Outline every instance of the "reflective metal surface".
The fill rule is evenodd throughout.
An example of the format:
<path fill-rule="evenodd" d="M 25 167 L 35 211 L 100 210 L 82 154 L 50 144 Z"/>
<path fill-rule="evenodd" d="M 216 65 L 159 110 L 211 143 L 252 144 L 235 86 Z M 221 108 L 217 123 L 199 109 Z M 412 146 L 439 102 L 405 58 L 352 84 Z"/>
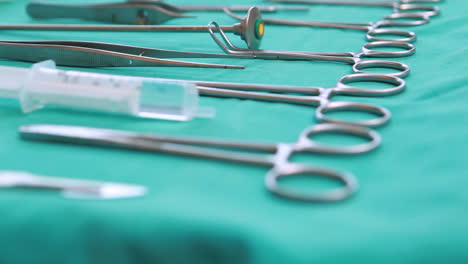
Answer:
<path fill-rule="evenodd" d="M 372 130 L 360 127 L 331 124 L 319 124 L 306 129 L 301 134 L 296 142 L 288 143 L 260 143 L 236 142 L 211 139 L 199 139 L 158 135 L 140 134 L 123 131 L 101 129 L 86 127 L 80 127 L 53 125 L 31 125 L 20 127 L 20 136 L 26 140 L 43 141 L 72 144 L 87 145 L 102 147 L 122 148 L 150 152 L 159 152 L 241 163 L 271 167 L 265 178 L 265 185 L 268 191 L 283 198 L 308 202 L 330 202 L 339 201 L 347 198 L 357 190 L 357 183 L 354 177 L 349 173 L 288 161 L 294 153 L 309 153 L 333 155 L 353 155 L 368 152 L 378 147 L 381 141 L 379 135 Z M 314 178 L 321 177 L 331 179 L 340 183 L 341 187 L 325 191 L 310 191 L 306 193 L 287 187 L 280 183 L 280 180 L 294 177 L 310 177 Z M 314 141 L 312 137 L 322 134 L 337 134 L 364 139 L 368 142 L 352 146 L 330 146 Z M 257 154 L 252 152 L 266 152 L 266 154 Z M 212 147 L 222 148 L 224 149 L 212 149 Z"/>

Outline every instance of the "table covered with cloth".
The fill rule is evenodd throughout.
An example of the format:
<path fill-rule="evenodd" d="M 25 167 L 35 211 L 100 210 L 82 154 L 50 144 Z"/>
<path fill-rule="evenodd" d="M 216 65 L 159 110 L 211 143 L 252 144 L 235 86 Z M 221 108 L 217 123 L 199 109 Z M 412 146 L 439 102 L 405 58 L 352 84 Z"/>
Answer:
<path fill-rule="evenodd" d="M 9 188 L 0 190 L 0 263 L 46 263 L 50 264 L 99 263 L 125 264 L 132 263 L 237 263 L 267 264 L 280 263 L 452 263 L 468 263 L 468 90 L 467 59 L 468 29 L 467 24 L 468 0 L 450 0 L 437 4 L 442 12 L 427 25 L 407 28 L 418 35 L 416 56 L 392 59 L 409 65 L 411 69 L 406 91 L 396 96 L 379 98 L 345 98 L 349 101 L 370 103 L 386 107 L 392 112 L 392 120 L 387 126 L 376 128 L 384 141 L 378 150 L 364 155 L 348 156 L 298 155 L 294 160 L 352 172 L 360 182 L 360 190 L 350 199 L 336 203 L 302 203 L 274 197 L 263 188 L 265 168 L 170 155 L 21 141 L 18 135 L 18 127 L 26 124 L 45 123 L 87 126 L 172 135 L 263 142 L 293 142 L 304 128 L 316 123 L 313 107 L 234 99 L 201 97 L 201 105 L 215 107 L 218 113 L 214 119 L 199 119 L 189 122 L 177 122 L 141 119 L 87 112 L 46 109 L 26 115 L 21 112 L 16 101 L 0 99 L 0 170 L 19 170 L 44 175 L 141 184 L 149 187 L 149 194 L 140 198 L 106 201 L 65 199 L 58 192 Z M 333 87 L 339 78 L 352 72 L 349 65 L 323 62 L 211 59 L 201 61 L 245 65 L 246 70 L 154 67 L 122 68 L 59 68 L 136 76 L 287 85 Z M 28 31 L 0 31 L 0 40 L 83 40 L 187 51 L 222 52 L 207 33 L 90 32 Z M 262 48 L 278 50 L 303 51 L 357 52 L 365 42 L 365 34 L 359 31 L 267 25 Z M 278 18 L 325 21 L 376 21 L 392 11 L 385 8 L 312 6 L 309 13 L 281 12 L 264 16 Z M 17 0 L 11 3 L 0 3 L 1 23 L 94 23 L 67 19 L 44 21 L 30 19 L 25 12 L 26 1 Z M 212 20 L 229 26 L 237 21 L 221 13 L 200 12 L 193 17 L 170 20 L 169 25 L 205 25 Z M 0 65 L 30 67 L 31 63 L 1 60 Z M 197 1 L 179 0 L 180 4 L 222 4 L 214 0 Z M 266 4 L 265 2 L 242 0 L 234 4 Z"/>

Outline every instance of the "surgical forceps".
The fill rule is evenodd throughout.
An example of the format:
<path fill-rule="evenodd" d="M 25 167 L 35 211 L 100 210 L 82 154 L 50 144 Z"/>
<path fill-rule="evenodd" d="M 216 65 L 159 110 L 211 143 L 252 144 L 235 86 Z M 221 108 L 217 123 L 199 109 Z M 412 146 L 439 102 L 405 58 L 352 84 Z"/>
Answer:
<path fill-rule="evenodd" d="M 315 113 L 315 117 L 318 121 L 337 124 L 373 127 L 381 126 L 387 123 L 391 117 L 391 112 L 382 107 L 366 104 L 343 101 L 331 101 L 331 97 L 339 95 L 346 96 L 369 97 L 383 97 L 395 95 L 403 92 L 405 88 L 405 81 L 395 76 L 372 74 L 364 74 L 360 73 L 347 75 L 341 78 L 334 87 L 329 88 L 274 85 L 250 84 L 222 82 L 199 81 L 189 80 L 176 80 L 194 83 L 197 87 L 201 95 L 217 97 L 245 99 L 260 101 L 284 103 L 317 107 Z M 357 121 L 348 121 L 331 118 L 326 114 L 332 112 L 362 112 L 378 117 L 370 119 Z M 359 88 L 351 85 L 357 82 L 380 83 L 385 83 L 393 86 L 382 90 L 377 88 L 373 89 Z M 164 80 L 164 78 L 156 78 Z"/>
<path fill-rule="evenodd" d="M 171 51 L 121 45 L 107 43 L 91 42 L 69 41 L 0 41 L 0 58 L 31 62 L 40 62 L 46 60 L 54 60 L 57 65 L 81 67 L 155 67 L 159 66 L 168 67 L 195 67 L 214 68 L 237 69 L 244 69 L 243 66 L 220 64 L 201 63 L 163 59 L 164 57 L 181 58 L 219 58 L 228 57 L 228 55 L 222 54 L 198 53 Z"/>
<path fill-rule="evenodd" d="M 190 17 L 181 13 L 196 11 L 219 11 L 223 12 L 223 9 L 227 7 L 231 10 L 236 11 L 242 11 L 246 12 L 252 6 L 220 5 L 182 5 L 178 6 L 168 4 L 162 1 L 146 0 L 132 0 L 122 3 L 113 3 L 86 5 L 65 4 L 50 2 L 43 2 L 39 1 L 28 4 L 27 11 L 31 17 L 43 19 L 50 18 L 77 18 L 87 20 L 100 21 L 113 23 L 128 24 L 153 25 L 160 24 L 173 18 Z M 263 12 L 275 12 L 279 10 L 308 11 L 309 7 L 291 6 L 257 6 Z"/>
<path fill-rule="evenodd" d="M 151 152 L 159 152 L 247 164 L 271 167 L 265 178 L 265 186 L 268 191 L 283 198 L 309 202 L 333 202 L 345 199 L 354 193 L 357 189 L 357 183 L 354 177 L 350 174 L 333 170 L 291 162 L 288 160 L 296 153 L 307 153 L 345 155 L 351 155 L 369 152 L 380 145 L 381 139 L 377 133 L 369 129 L 360 127 L 331 124 L 319 124 L 308 128 L 303 131 L 296 142 L 288 143 L 262 143 L 238 142 L 210 139 L 202 139 L 143 134 L 122 131 L 92 128 L 54 125 L 28 125 L 20 128 L 20 136 L 26 140 L 43 141 L 104 147 L 112 147 Z M 280 180 L 297 176 L 320 177 L 329 179 L 339 182 L 343 186 L 324 192 L 310 192 L 306 193 L 282 186 Z M 368 142 L 351 146 L 343 146 L 339 147 L 322 144 L 313 140 L 311 137 L 322 134 L 342 134 L 346 136 L 361 138 Z M 257 154 L 251 152 L 266 152 L 272 154 Z M 210 149 L 212 148 L 225 148 L 223 149 Z"/>
<path fill-rule="evenodd" d="M 101 200 L 106 199 L 119 199 L 136 197 L 144 195 L 148 191 L 145 187 L 137 185 L 132 185 L 119 183 L 103 182 L 87 180 L 73 179 L 44 176 L 35 175 L 27 172 L 11 171 L 0 171 L 0 188 L 10 188 L 15 187 L 40 189 L 61 190 L 64 196 L 68 198 L 91 199 L 97 199 Z"/>

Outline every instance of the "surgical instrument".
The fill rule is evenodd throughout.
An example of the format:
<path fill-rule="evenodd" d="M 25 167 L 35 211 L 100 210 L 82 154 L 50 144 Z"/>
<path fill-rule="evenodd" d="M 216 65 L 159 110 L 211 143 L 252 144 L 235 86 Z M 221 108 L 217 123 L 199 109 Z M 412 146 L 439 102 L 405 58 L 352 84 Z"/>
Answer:
<path fill-rule="evenodd" d="M 192 62 L 163 59 L 159 57 L 170 57 L 169 54 L 172 54 L 172 58 L 182 58 L 186 57 L 195 58 L 224 58 L 229 56 L 224 54 L 196 53 L 172 51 L 145 48 L 107 43 L 71 41 L 0 41 L 0 58 L 31 62 L 38 62 L 46 60 L 53 60 L 59 65 L 65 66 L 88 67 L 155 67 L 159 66 L 166 67 L 194 67 L 213 68 L 236 69 L 244 69 L 244 66 L 221 64 L 216 64 Z"/>
<path fill-rule="evenodd" d="M 364 45 L 361 52 L 357 53 L 349 52 L 303 52 L 295 51 L 291 52 L 279 51 L 248 49 L 237 47 L 232 43 L 219 25 L 215 22 L 211 22 L 209 30 L 211 36 L 222 50 L 226 53 L 239 56 L 251 56 L 255 58 L 266 59 L 278 59 L 282 56 L 287 56 L 297 58 L 304 57 L 300 60 L 314 60 L 346 63 L 351 64 L 355 73 L 364 72 L 363 69 L 370 68 L 388 68 L 398 70 L 398 72 L 387 74 L 404 78 L 409 75 L 410 69 L 406 64 L 391 61 L 375 60 L 363 60 L 363 58 L 369 57 L 371 58 L 402 57 L 414 55 L 415 47 L 411 44 L 406 42 L 392 41 L 378 41 L 370 42 Z M 384 48 L 386 47 L 404 49 L 401 51 L 385 51 L 371 50 L 374 48 Z M 222 37 L 222 42 L 216 35 L 213 29 L 214 27 Z"/>
<path fill-rule="evenodd" d="M 41 176 L 32 174 L 27 172 L 13 171 L 0 171 L 0 188 L 29 188 L 40 189 L 61 190 L 64 197 L 75 199 L 94 199 L 99 200 L 122 199 L 143 196 L 147 193 L 147 188 L 139 185 L 132 185 L 120 183 L 103 182 L 87 180 Z"/>
<path fill-rule="evenodd" d="M 199 107 L 199 94 L 194 84 L 187 82 L 125 76 L 58 70 L 51 60 L 35 64 L 31 69 L 12 67 L 0 66 L 0 97 L 19 98 L 23 112 L 28 113 L 42 108 L 46 105 L 58 106 L 64 108 L 80 109 L 123 114 L 143 118 L 172 120 L 177 121 L 187 121 L 197 117 L 214 117 L 214 108 Z"/>
<path fill-rule="evenodd" d="M 389 41 L 387 40 L 402 42 L 414 42 L 416 39 L 416 34 L 413 32 L 405 30 L 397 30 L 380 27 L 405 26 L 420 25 L 429 22 L 429 17 L 416 14 L 396 13 L 385 17 L 381 20 L 377 22 L 356 23 L 344 22 L 307 21 L 266 18 L 262 18 L 265 24 L 274 25 L 295 26 L 324 28 L 345 29 L 364 31 L 366 32 L 366 37 L 368 41 Z M 225 9 L 226 14 L 236 19 L 241 20 L 242 18 L 232 12 L 228 9 Z M 404 19 L 409 18 L 417 19 L 410 21 L 393 21 L 399 19 Z M 396 38 L 383 38 L 382 35 L 399 36 Z"/>
<path fill-rule="evenodd" d="M 22 126 L 19 130 L 21 138 L 27 140 L 106 147 L 122 148 L 150 152 L 159 152 L 247 164 L 271 167 L 265 178 L 265 186 L 268 191 L 283 198 L 311 202 L 333 202 L 345 199 L 354 193 L 357 189 L 357 182 L 351 174 L 304 164 L 290 162 L 289 159 L 296 153 L 307 153 L 345 155 L 351 155 L 369 152 L 380 145 L 381 139 L 377 133 L 366 128 L 333 124 L 319 124 L 308 128 L 303 131 L 296 142 L 288 143 L 260 143 L 238 142 L 210 139 L 203 139 L 132 133 L 132 132 L 84 127 L 39 124 Z M 304 192 L 285 187 L 280 183 L 283 179 L 303 176 L 326 178 L 339 182 L 342 186 L 325 192 Z M 351 146 L 335 146 L 323 144 L 313 140 L 314 136 L 325 134 L 341 134 L 345 136 L 361 138 L 367 142 Z M 259 152 L 266 152 L 271 154 L 256 154 Z"/>
<path fill-rule="evenodd" d="M 318 5 L 346 6 L 378 7 L 388 8 L 392 9 L 394 13 L 410 13 L 419 14 L 425 16 L 435 16 L 440 13 L 440 9 L 437 7 L 427 5 L 417 4 L 420 3 L 437 3 L 442 1 L 440 0 L 405 0 L 383 1 L 351 1 L 329 0 L 264 0 L 270 2 L 286 4 Z"/>
<path fill-rule="evenodd" d="M 415 3 L 436 3 L 440 0 L 406 0 L 386 2 L 367 2 L 345 1 L 308 1 L 294 0 L 290 1 L 286 0 L 271 0 L 272 2 L 291 3 L 301 3 L 329 5 L 349 5 L 378 6 L 389 7 L 393 8 L 393 13 L 376 22 L 366 22 L 362 23 L 350 22 L 338 22 L 310 21 L 290 20 L 282 19 L 264 18 L 264 23 L 274 25 L 297 26 L 325 28 L 346 29 L 364 31 L 366 32 L 366 38 L 370 41 L 383 41 L 390 40 L 404 42 L 413 42 L 416 38 L 416 34 L 410 31 L 389 29 L 381 27 L 408 26 L 415 26 L 425 24 L 430 21 L 430 17 L 439 14 L 440 10 L 438 7 L 414 4 Z M 242 19 L 234 14 L 226 7 L 225 12 L 232 17 L 236 19 Z M 416 10 L 425 10 L 425 12 L 410 12 Z M 396 38 L 388 38 L 388 36 L 399 36 Z M 387 36 L 386 38 L 381 36 Z"/>
<path fill-rule="evenodd" d="M 207 53 L 183 52 L 128 46 L 107 43 L 68 41 L 0 41 L 0 57 L 10 59 L 34 62 L 50 59 L 54 60 L 58 65 L 87 67 L 132 66 L 193 66 L 202 67 L 207 64 L 187 62 L 179 62 L 161 59 L 165 58 L 228 58 L 251 59 L 284 60 L 314 60 L 346 63 L 353 65 L 353 72 L 363 72 L 362 70 L 368 68 L 388 68 L 395 69 L 399 71 L 390 75 L 405 77 L 409 72 L 409 67 L 403 63 L 377 60 L 363 61 L 363 57 L 399 57 L 412 55 L 416 48 L 409 43 L 399 42 L 375 42 L 365 45 L 361 53 L 324 53 L 246 49 L 241 49 L 233 45 L 227 37 L 222 28 L 215 22 L 211 22 L 208 31 L 217 44 L 230 55 Z M 255 21 L 262 21 L 260 11 L 256 8 L 251 8 L 241 24 L 253 25 Z M 264 32 L 262 25 L 255 26 L 259 33 L 258 38 L 252 30 L 248 30 L 247 39 L 251 40 L 249 46 L 259 46 Z M 376 47 L 387 47 L 404 49 L 401 51 L 384 51 L 370 50 Z M 222 44 L 214 32 L 212 27 L 218 30 L 231 49 Z M 209 67 L 216 67 L 210 64 Z"/>
<path fill-rule="evenodd" d="M 152 25 L 102 25 L 60 24 L 0 24 L 0 30 L 54 30 L 77 31 L 122 31 L 145 32 L 206 32 L 210 29 L 210 25 L 204 26 L 195 26 L 187 25 L 183 26 L 177 25 L 160 25 L 156 26 Z M 222 26 L 223 31 L 233 33 L 240 36 L 242 40 L 244 40 L 249 48 L 254 49 L 258 49 L 264 34 L 264 24 L 261 18 L 258 8 L 251 8 L 244 20 L 231 26 Z"/>
<path fill-rule="evenodd" d="M 415 40 L 416 36 L 413 32 L 399 30 L 383 29 L 380 27 L 409 26 L 415 26 L 425 24 L 429 22 L 431 17 L 439 14 L 440 10 L 438 7 L 426 5 L 414 4 L 412 3 L 430 3 L 439 2 L 439 0 L 417 0 L 381 2 L 336 1 L 328 1 L 314 0 L 308 1 L 294 0 L 290 1 L 286 0 L 266 0 L 268 1 L 286 3 L 300 3 L 330 5 L 344 5 L 367 6 L 372 6 L 389 7 L 393 9 L 393 13 L 376 22 L 359 23 L 351 22 L 332 22 L 310 21 L 285 20 L 279 19 L 268 19 L 264 22 L 269 24 L 328 28 L 347 29 L 366 31 L 366 36 L 368 40 L 389 40 L 379 37 L 383 35 L 394 35 L 402 37 L 392 39 L 399 41 L 406 41 L 410 42 Z M 423 12 L 413 12 L 411 11 L 424 10 Z"/>
<path fill-rule="evenodd" d="M 397 62 L 380 60 L 363 60 L 363 58 L 392 58 L 410 56 L 415 53 L 415 48 L 411 43 L 396 41 L 386 41 L 374 41 L 366 43 L 362 48 L 361 52 L 357 53 L 353 52 L 295 52 L 288 52 L 288 54 L 295 53 L 295 56 L 301 55 L 318 60 L 334 62 L 341 62 L 351 64 L 355 73 L 364 73 L 363 69 L 370 68 L 386 68 L 398 70 L 398 72 L 386 74 L 404 78 L 408 76 L 411 69 L 405 64 Z M 235 46 L 229 39 L 220 26 L 215 22 L 211 22 L 211 23 L 221 36 L 223 41 L 218 38 L 212 28 L 209 29 L 210 34 L 221 49 L 226 53 L 234 55 L 243 55 L 250 54 L 253 56 L 260 58 L 268 56 L 272 56 L 281 54 L 281 52 L 275 51 L 262 50 L 246 49 Z M 398 48 L 404 50 L 398 51 L 385 51 L 371 50 L 376 48 Z M 242 19 L 229 12 L 228 12 L 236 18 Z"/>
<path fill-rule="evenodd" d="M 160 118 L 183 121 L 191 119 L 195 116 L 210 117 L 214 115 L 214 111 L 207 107 L 197 108 L 198 100 L 197 94 L 217 97 L 246 99 L 312 106 L 317 107 L 315 116 L 317 120 L 325 122 L 366 126 L 380 126 L 388 122 L 390 118 L 390 113 L 387 109 L 372 105 L 347 102 L 329 101 L 334 95 L 373 97 L 391 96 L 402 92 L 405 88 L 405 81 L 395 76 L 371 74 L 352 74 L 341 78 L 334 88 L 284 86 L 183 80 L 177 79 L 151 78 L 139 78 L 143 82 L 150 82 L 169 85 L 168 87 L 159 87 L 156 96 L 134 88 L 134 84 L 129 88 L 115 86 L 121 76 L 107 75 L 103 81 L 95 82 L 97 74 L 53 70 L 54 64 L 49 61 L 33 65 L 33 75 L 23 74 L 28 69 L 10 69 L 10 67 L 0 67 L 0 73 L 10 77 L 3 80 L 3 87 L 0 87 L 0 97 L 9 97 L 16 98 L 20 92 L 23 112 L 29 112 L 39 108 L 46 104 L 60 105 L 125 113 L 148 118 Z M 342 111 L 365 112 L 378 117 L 373 119 L 357 121 L 348 121 L 338 120 L 327 117 L 325 113 Z M 353 87 L 352 84 L 357 82 L 383 83 L 393 86 L 385 89 L 364 89 Z M 170 83 L 190 83 L 197 86 L 198 93 L 190 87 L 182 87 L 189 90 L 180 95 L 180 88 Z M 26 76 L 23 87 L 19 90 L 18 81 L 14 77 L 19 75 Z M 154 106 L 149 105 L 150 99 L 158 101 Z M 127 83 L 132 84 L 130 79 L 139 77 L 127 77 Z M 88 88 L 83 87 L 83 77 L 88 79 L 84 82 Z M 59 85 L 64 82 L 68 85 Z"/>
<path fill-rule="evenodd" d="M 243 49 L 231 50 L 220 43 L 216 36 L 212 33 L 218 44 L 226 52 L 231 54 L 203 53 L 165 50 L 97 42 L 63 41 L 0 41 L 0 58 L 32 62 L 37 62 L 45 60 L 54 60 L 58 65 L 67 66 L 90 67 L 132 67 L 141 66 L 145 67 L 154 66 L 181 67 L 239 68 L 243 66 L 236 66 L 167 60 L 167 58 L 220 58 L 243 59 L 286 60 L 319 61 L 325 61 L 352 64 L 354 72 L 362 72 L 366 68 L 389 68 L 399 70 L 391 75 L 403 77 L 407 76 L 409 72 L 409 67 L 403 63 L 377 60 L 360 60 L 364 57 L 395 57 L 408 56 L 414 53 L 415 47 L 408 43 L 382 42 L 373 42 L 365 46 L 362 53 L 322 53 Z M 394 47 L 406 49 L 402 51 L 378 51 L 369 50 L 374 47 Z"/>
<path fill-rule="evenodd" d="M 390 113 L 387 109 L 372 105 L 347 102 L 333 102 L 329 100 L 336 95 L 371 97 L 381 97 L 394 95 L 402 92 L 405 88 L 405 82 L 396 76 L 359 73 L 348 75 L 340 79 L 335 87 L 329 88 L 250 84 L 219 82 L 198 81 L 175 79 L 153 78 L 147 79 L 162 82 L 182 82 L 195 84 L 200 95 L 207 96 L 234 98 L 313 106 L 317 107 L 315 115 L 317 120 L 325 122 L 366 126 L 380 126 L 386 124 L 390 118 Z M 326 113 L 331 112 L 347 111 L 364 112 L 377 116 L 377 118 L 359 121 L 350 121 L 336 120 L 326 116 Z M 169 116 L 161 116 L 167 118 L 187 118 L 195 115 L 209 117 L 211 112 L 202 107 L 197 113 L 191 105 L 187 110 L 182 110 Z M 44 97 L 50 96 L 33 90 L 33 95 L 39 94 L 40 100 L 27 100 L 25 88 L 22 97 L 23 110 L 30 111 L 29 107 L 40 106 L 48 100 Z M 383 83 L 393 86 L 385 89 L 362 89 L 351 86 L 357 82 Z M 0 90 L 0 96 L 9 97 L 17 97 L 17 89 L 10 88 L 14 85 L 5 81 L 6 89 Z M 86 91 L 82 96 L 88 98 L 94 97 L 96 93 L 105 93 L 100 91 L 100 87 L 92 85 L 91 91 Z M 159 117 L 157 111 L 162 109 L 153 109 L 153 113 L 139 111 L 138 115 Z M 60 87 L 53 92 L 64 94 L 68 94 L 69 90 Z M 131 100 L 133 99 L 122 96 L 121 100 Z M 105 97 L 101 100 L 110 100 L 114 97 L 109 98 Z M 59 98 L 52 97 L 57 104 Z M 91 107 L 102 107 L 95 103 Z M 68 81 L 76 78 L 67 78 Z M 111 109 L 115 112 L 119 109 Z"/>
<path fill-rule="evenodd" d="M 173 18 L 191 17 L 183 14 L 183 12 L 200 11 L 222 11 L 226 7 L 234 11 L 247 11 L 251 6 L 219 5 L 205 5 L 200 6 L 194 5 L 179 6 L 171 5 L 161 1 L 137 0 L 139 1 L 129 1 L 121 3 L 112 3 L 85 5 L 73 4 L 66 4 L 51 2 L 34 1 L 28 4 L 27 9 L 28 14 L 32 17 L 41 19 L 54 18 L 75 18 L 94 21 L 98 21 L 114 23 L 127 24 L 154 25 L 161 24 Z M 307 11 L 309 7 L 283 6 L 257 6 L 263 12 L 275 12 L 279 10 Z"/>
<path fill-rule="evenodd" d="M 341 78 L 334 87 L 328 88 L 273 85 L 251 84 L 185 80 L 177 80 L 191 82 L 196 84 L 199 91 L 202 96 L 211 96 L 215 97 L 244 99 L 302 105 L 316 107 L 315 117 L 318 121 L 330 123 L 349 125 L 373 127 L 381 126 L 385 124 L 390 120 L 391 116 L 390 112 L 385 108 L 368 104 L 357 103 L 344 101 L 331 101 L 332 96 L 381 97 L 391 96 L 403 92 L 405 88 L 405 81 L 395 76 L 372 74 L 364 74 L 360 73 L 347 75 Z M 357 112 L 366 113 L 375 117 L 364 120 L 349 121 L 332 118 L 326 114 L 333 112 Z M 382 89 L 376 88 L 360 88 L 352 85 L 358 82 L 376 83 L 392 85 L 391 87 Z"/>

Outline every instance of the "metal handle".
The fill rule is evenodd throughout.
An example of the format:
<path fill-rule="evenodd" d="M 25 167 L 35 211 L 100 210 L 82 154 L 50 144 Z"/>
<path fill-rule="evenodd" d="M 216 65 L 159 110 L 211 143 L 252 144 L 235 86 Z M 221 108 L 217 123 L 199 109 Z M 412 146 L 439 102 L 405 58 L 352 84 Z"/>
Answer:
<path fill-rule="evenodd" d="M 411 44 L 406 42 L 386 41 L 374 41 L 365 44 L 362 49 L 362 56 L 373 58 L 392 58 L 405 57 L 410 56 L 414 54 L 416 50 L 415 46 Z M 395 48 L 404 49 L 401 51 L 386 51 L 372 50 L 375 48 Z"/>
<path fill-rule="evenodd" d="M 380 146 L 381 142 L 381 138 L 377 132 L 368 128 L 358 126 L 342 125 L 326 123 L 322 123 L 309 127 L 302 132 L 299 138 L 299 142 L 293 150 L 301 152 L 313 152 L 321 154 L 348 155 L 360 154 L 369 152 Z M 368 142 L 359 144 L 343 146 L 335 146 L 318 142 L 313 139 L 314 136 L 321 135 L 326 135 L 329 134 L 339 134 L 345 137 L 351 137 L 360 138 L 365 140 Z"/>
<path fill-rule="evenodd" d="M 365 153 L 373 150 L 379 146 L 381 142 L 380 136 L 374 131 L 370 129 L 356 126 L 352 126 L 332 124 L 319 124 L 308 128 L 300 134 L 299 140 L 295 145 L 283 144 L 279 144 L 273 169 L 269 171 L 265 179 L 266 188 L 272 193 L 283 198 L 308 202 L 333 202 L 343 200 L 352 195 L 358 189 L 357 182 L 352 174 L 316 167 L 312 167 L 288 162 L 288 159 L 296 152 L 314 152 L 324 154 L 356 154 Z M 292 188 L 288 188 L 281 184 L 281 179 L 304 177 L 330 179 L 340 183 L 341 187 L 322 192 L 314 191 L 305 192 L 296 190 Z M 342 147 L 328 146 L 314 141 L 311 137 L 321 134 L 329 134 L 335 133 L 362 138 L 368 141 L 366 143 Z"/>
<path fill-rule="evenodd" d="M 357 191 L 358 185 L 356 180 L 353 175 L 346 173 L 320 168 L 303 166 L 298 164 L 294 164 L 288 163 L 281 167 L 272 169 L 267 175 L 265 179 L 265 186 L 271 193 L 283 198 L 307 202 L 334 202 L 343 200 L 347 198 Z M 295 190 L 283 186 L 280 182 L 280 180 L 300 176 L 306 176 L 310 178 L 315 178 L 320 177 L 334 180 L 342 184 L 342 187 L 333 189 L 325 192 L 318 192 L 316 191 L 307 193 Z"/>
<path fill-rule="evenodd" d="M 372 74 L 359 73 L 357 74 L 353 74 L 347 75 L 343 77 L 338 81 L 337 86 L 333 90 L 333 95 L 357 96 L 364 97 L 374 97 L 389 96 L 401 93 L 405 88 L 405 81 L 402 79 L 395 76 Z M 394 85 L 390 88 L 380 89 L 366 89 L 354 87 L 353 88 L 352 84 L 358 82 L 384 83 Z"/>
<path fill-rule="evenodd" d="M 339 102 L 341 101 L 332 102 L 328 101 L 328 102 L 322 105 L 317 109 L 316 114 L 316 118 L 321 121 L 331 123 L 337 124 L 352 125 L 370 127 L 374 127 L 381 126 L 385 124 L 390 120 L 391 116 L 390 111 L 382 107 L 375 106 L 366 104 L 355 103 L 351 102 Z M 362 112 L 371 114 L 379 117 L 360 121 L 347 121 L 335 119 L 325 116 L 329 112 Z"/>
<path fill-rule="evenodd" d="M 395 76 L 400 78 L 404 78 L 408 76 L 410 72 L 410 69 L 408 65 L 398 62 L 379 60 L 362 60 L 353 65 L 353 71 L 356 73 L 368 73 L 362 70 L 364 69 L 373 68 L 393 69 L 398 70 L 400 71 L 393 73 L 381 73 L 383 74 L 391 76 Z"/>
<path fill-rule="evenodd" d="M 399 9 L 401 13 L 412 13 L 419 14 L 425 16 L 436 16 L 440 13 L 440 9 L 437 7 L 428 5 L 412 4 L 403 4 L 399 6 Z"/>
<path fill-rule="evenodd" d="M 390 15 L 386 16 L 380 25 L 383 26 L 387 27 L 400 26 L 417 26 L 429 23 L 430 19 L 430 17 L 428 16 L 416 13 L 407 13 L 403 12 L 405 13 L 394 13 Z M 411 21 L 397 21 L 400 19 L 406 19 Z"/>
<path fill-rule="evenodd" d="M 401 30 L 385 29 L 377 28 L 371 30 L 367 33 L 366 38 L 370 41 L 388 41 L 409 42 L 414 42 L 416 39 L 416 35 L 415 33 L 410 31 Z M 400 36 L 400 38 L 383 38 L 382 35 L 396 36 Z"/>

